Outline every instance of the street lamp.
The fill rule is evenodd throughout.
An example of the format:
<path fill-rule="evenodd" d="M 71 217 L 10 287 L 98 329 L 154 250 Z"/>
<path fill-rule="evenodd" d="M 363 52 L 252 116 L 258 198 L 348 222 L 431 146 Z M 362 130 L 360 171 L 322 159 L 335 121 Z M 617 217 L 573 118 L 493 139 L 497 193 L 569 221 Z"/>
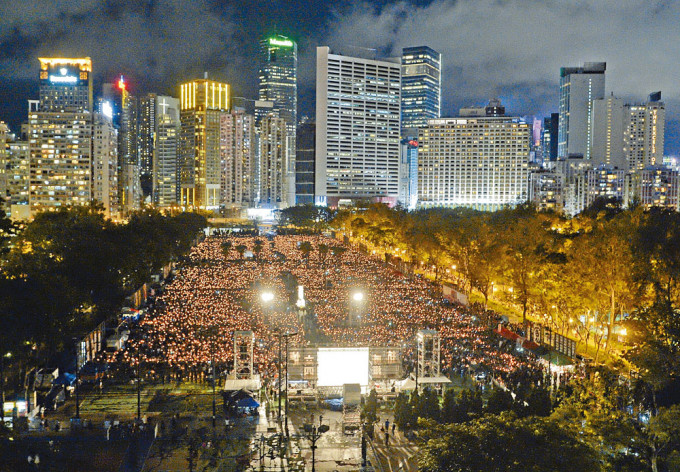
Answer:
<path fill-rule="evenodd" d="M 359 302 L 363 301 L 364 297 L 364 295 L 362 292 L 358 291 L 359 292 L 355 292 L 352 297 L 355 302 Z"/>
<path fill-rule="evenodd" d="M 315 451 L 317 447 L 316 443 L 320 439 L 321 435 L 329 430 L 329 425 L 321 425 L 317 426 L 313 424 L 303 424 L 304 434 L 307 440 L 311 441 L 312 459 L 312 472 L 315 472 Z"/>
<path fill-rule="evenodd" d="M 266 291 L 261 294 L 261 300 L 265 303 L 271 303 L 274 299 L 274 293 L 270 291 Z"/>
<path fill-rule="evenodd" d="M 3 408 L 0 411 L 0 416 L 4 416 L 5 391 L 4 386 L 4 367 L 5 359 L 8 359 L 12 357 L 12 352 L 7 352 L 0 357 L 0 408 Z"/>

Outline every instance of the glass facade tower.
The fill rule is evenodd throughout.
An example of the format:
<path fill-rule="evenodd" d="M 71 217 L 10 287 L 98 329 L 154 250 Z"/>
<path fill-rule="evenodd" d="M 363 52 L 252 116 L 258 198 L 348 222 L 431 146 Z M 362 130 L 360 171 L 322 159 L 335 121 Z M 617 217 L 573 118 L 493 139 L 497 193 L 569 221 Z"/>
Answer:
<path fill-rule="evenodd" d="M 426 46 L 404 48 L 402 53 L 401 104 L 401 128 L 424 128 L 427 124 L 427 119 L 440 118 L 441 102 L 441 54 Z"/>

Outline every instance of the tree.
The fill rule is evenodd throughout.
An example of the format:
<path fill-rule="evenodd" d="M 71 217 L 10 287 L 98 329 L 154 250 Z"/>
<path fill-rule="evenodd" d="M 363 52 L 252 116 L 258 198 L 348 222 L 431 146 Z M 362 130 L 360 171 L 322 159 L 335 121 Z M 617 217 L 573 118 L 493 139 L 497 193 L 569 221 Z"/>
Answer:
<path fill-rule="evenodd" d="M 375 424 L 378 420 L 377 411 L 378 413 L 378 401 L 376 389 L 372 389 L 363 406 L 361 414 L 361 419 L 366 423 L 370 425 Z"/>
<path fill-rule="evenodd" d="M 264 245 L 263 241 L 259 239 L 258 239 L 254 241 L 253 252 L 258 260 L 260 259 L 260 254 L 263 249 Z"/>
<path fill-rule="evenodd" d="M 647 434 L 647 440 L 649 447 L 649 460 L 651 468 L 653 472 L 658 472 L 659 468 L 659 462 L 673 455 L 677 456 L 680 452 L 680 405 L 675 405 L 669 408 L 661 408 L 656 416 L 650 419 Z"/>
<path fill-rule="evenodd" d="M 227 259 L 228 260 L 232 249 L 233 243 L 230 241 L 224 241 L 221 245 L 222 252 L 226 260 Z"/>
<path fill-rule="evenodd" d="M 302 254 L 304 259 L 308 261 L 309 261 L 309 257 L 313 249 L 311 242 L 307 241 L 302 241 L 299 245 L 298 249 L 299 249 Z"/>
<path fill-rule="evenodd" d="M 452 388 L 446 390 L 444 394 L 442 407 L 441 414 L 441 421 L 445 423 L 450 423 L 454 422 L 457 417 L 457 412 L 456 395 L 455 390 Z"/>
<path fill-rule="evenodd" d="M 394 421 L 401 430 L 405 430 L 409 428 L 413 425 L 413 418 L 412 409 L 409 400 L 409 396 L 404 392 L 400 392 L 395 402 L 394 413 Z"/>
<path fill-rule="evenodd" d="M 317 248 L 319 255 L 321 261 L 323 265 L 329 252 L 329 246 L 323 243 L 319 243 L 321 244 L 318 244 Z"/>
<path fill-rule="evenodd" d="M 544 215 L 540 215 L 530 206 L 523 205 L 511 210 L 501 210 L 494 215 L 495 219 L 493 223 L 497 228 L 498 233 L 503 235 L 506 256 L 505 260 L 506 264 L 505 268 L 509 283 L 522 308 L 523 320 L 525 324 L 529 305 L 540 285 L 541 273 L 544 264 L 549 242 L 548 235 L 542 224 Z"/>
<path fill-rule="evenodd" d="M 514 401 L 510 392 L 499 387 L 497 387 L 492 390 L 486 405 L 485 412 L 492 414 L 499 414 L 503 412 L 512 410 Z"/>
<path fill-rule="evenodd" d="M 247 250 L 247 246 L 243 245 L 245 244 L 240 244 L 235 247 L 235 248 L 241 259 L 244 259 L 245 251 Z"/>
<path fill-rule="evenodd" d="M 418 398 L 416 414 L 416 418 L 424 418 L 439 421 L 441 414 L 438 394 L 429 388 L 425 388 L 422 393 Z"/>
<path fill-rule="evenodd" d="M 504 413 L 500 415 L 489 415 L 465 424 L 439 425 L 432 421 L 421 421 L 420 436 L 422 440 L 419 470 L 426 472 L 449 472 L 490 470 L 508 472 L 542 471 L 565 472 L 595 472 L 601 470 L 595 451 L 582 443 L 568 430 L 560 427 L 559 423 L 547 418 L 532 418 L 518 419 L 511 413 Z"/>

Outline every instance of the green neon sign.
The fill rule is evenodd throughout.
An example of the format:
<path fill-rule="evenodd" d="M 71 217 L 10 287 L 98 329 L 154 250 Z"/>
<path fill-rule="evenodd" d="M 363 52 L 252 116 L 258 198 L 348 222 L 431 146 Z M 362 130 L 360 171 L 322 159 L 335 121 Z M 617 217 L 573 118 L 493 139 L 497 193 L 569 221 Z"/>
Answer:
<path fill-rule="evenodd" d="M 286 47 L 290 47 L 294 46 L 292 41 L 287 39 L 285 40 L 278 39 L 274 38 L 269 38 L 269 44 L 272 45 Z"/>

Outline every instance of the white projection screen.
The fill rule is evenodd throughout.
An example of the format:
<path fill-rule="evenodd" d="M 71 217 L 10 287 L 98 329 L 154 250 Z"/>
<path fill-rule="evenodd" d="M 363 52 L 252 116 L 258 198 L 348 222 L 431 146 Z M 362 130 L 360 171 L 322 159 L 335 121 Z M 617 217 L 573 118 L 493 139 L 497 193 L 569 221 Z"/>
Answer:
<path fill-rule="evenodd" d="M 318 379 L 317 386 L 322 387 L 341 386 L 345 384 L 359 384 L 363 386 L 367 386 L 369 382 L 369 349 L 367 348 L 318 348 Z"/>

